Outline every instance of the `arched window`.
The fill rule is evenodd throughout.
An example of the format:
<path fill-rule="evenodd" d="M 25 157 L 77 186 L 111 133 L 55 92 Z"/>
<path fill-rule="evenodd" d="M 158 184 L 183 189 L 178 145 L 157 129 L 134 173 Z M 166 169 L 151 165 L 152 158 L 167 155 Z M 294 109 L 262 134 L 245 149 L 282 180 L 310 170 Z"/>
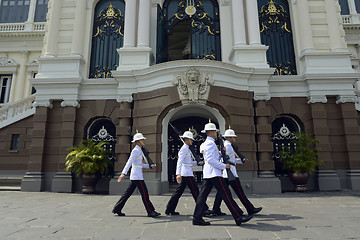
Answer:
<path fill-rule="evenodd" d="M 267 53 L 267 59 L 270 66 L 276 69 L 275 71 L 275 75 L 296 75 L 296 65 L 291 25 L 288 1 L 286 0 L 258 0 L 259 20 L 260 26 L 261 40 L 262 44 L 269 46 Z"/>
<path fill-rule="evenodd" d="M 158 5 L 157 54 L 157 63 L 176 60 L 187 59 L 221 60 L 220 28 L 219 7 L 216 0 L 166 0 L 163 5 L 163 9 Z"/>
<path fill-rule="evenodd" d="M 99 2 L 96 6 L 94 14 L 94 19 L 92 39 L 92 43 L 90 67 L 90 71 L 89 78 L 111 78 L 112 76 L 111 71 L 117 69 L 119 62 L 119 57 L 116 49 L 122 47 L 123 43 L 124 30 L 125 4 L 123 0 L 104 0 Z"/>

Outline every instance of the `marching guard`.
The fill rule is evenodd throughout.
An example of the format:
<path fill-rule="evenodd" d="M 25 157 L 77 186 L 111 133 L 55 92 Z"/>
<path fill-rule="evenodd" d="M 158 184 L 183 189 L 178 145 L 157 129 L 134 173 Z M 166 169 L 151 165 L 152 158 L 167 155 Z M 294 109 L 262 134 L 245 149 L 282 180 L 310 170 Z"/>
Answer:
<path fill-rule="evenodd" d="M 136 187 L 137 187 L 141 195 L 143 203 L 148 214 L 148 217 L 158 217 L 161 213 L 156 212 L 154 207 L 150 200 L 147 188 L 143 178 L 142 168 L 150 168 L 150 165 L 142 162 L 144 157 L 143 153 L 142 148 L 145 144 L 143 140 L 147 139 L 140 133 L 136 133 L 133 137 L 132 142 L 136 144 L 132 151 L 130 156 L 121 174 L 118 179 L 118 182 L 121 182 L 125 177 L 131 167 L 132 167 L 131 171 L 130 176 L 131 183 L 125 191 L 123 195 L 115 205 L 111 213 L 117 214 L 119 216 L 126 216 L 122 211 L 125 204 L 128 199 L 133 193 Z M 152 167 L 156 168 L 156 163 Z"/>
<path fill-rule="evenodd" d="M 228 128 L 223 136 L 226 138 L 224 145 L 226 149 L 226 153 L 229 157 L 231 162 L 235 165 L 230 165 L 230 170 L 235 177 L 235 181 L 228 181 L 228 176 L 226 171 L 223 171 L 223 177 L 227 186 L 231 186 L 238 197 L 246 209 L 249 216 L 258 213 L 263 209 L 261 207 L 255 208 L 251 202 L 249 201 L 244 192 L 242 187 L 237 173 L 235 164 L 241 164 L 247 159 L 245 158 L 242 160 L 238 155 L 233 148 L 232 143 L 235 143 L 237 135 L 236 135 L 234 130 Z M 222 200 L 221 195 L 217 192 L 215 199 L 214 205 L 213 206 L 213 210 L 211 210 L 211 214 L 215 216 L 225 215 L 225 213 L 222 213 L 220 207 Z"/>
<path fill-rule="evenodd" d="M 192 144 L 194 140 L 192 132 L 188 131 L 185 131 L 182 136 L 179 136 L 185 140 L 183 140 L 184 144 L 180 149 L 178 155 L 178 159 L 176 169 L 176 180 L 179 185 L 174 193 L 171 197 L 166 207 L 165 214 L 168 215 L 179 215 L 179 212 L 175 212 L 179 199 L 185 190 L 186 186 L 188 186 L 195 201 L 195 203 L 197 199 L 199 194 L 199 189 L 195 181 L 194 174 L 191 166 L 196 166 L 197 162 L 192 160 L 190 148 L 189 148 Z M 205 205 L 205 211 L 209 211 L 207 205 Z"/>
<path fill-rule="evenodd" d="M 207 198 L 213 187 L 214 186 L 226 204 L 232 215 L 237 225 L 241 225 L 241 223 L 249 221 L 253 215 L 249 215 L 247 216 L 243 215 L 243 212 L 236 203 L 232 197 L 231 193 L 225 181 L 222 176 L 222 170 L 230 169 L 230 165 L 220 162 L 221 156 L 219 152 L 215 143 L 215 139 L 217 138 L 217 131 L 215 124 L 210 122 L 205 125 L 205 129 L 201 132 L 206 133 L 207 137 L 204 143 L 201 144 L 200 148 L 200 152 L 203 154 L 205 163 L 203 169 L 203 174 L 204 184 L 199 195 L 196 202 L 196 206 L 194 211 L 192 224 L 201 226 L 210 225 L 210 222 L 204 221 L 202 217 Z"/>

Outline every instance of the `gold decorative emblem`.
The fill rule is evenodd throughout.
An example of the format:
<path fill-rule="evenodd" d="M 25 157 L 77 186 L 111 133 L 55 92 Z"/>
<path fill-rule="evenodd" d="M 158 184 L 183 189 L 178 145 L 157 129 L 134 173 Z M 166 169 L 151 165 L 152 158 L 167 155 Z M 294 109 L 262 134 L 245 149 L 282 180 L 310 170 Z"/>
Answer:
<path fill-rule="evenodd" d="M 271 0 L 268 7 L 268 11 L 270 15 L 276 15 L 277 13 L 277 9 L 273 1 Z"/>
<path fill-rule="evenodd" d="M 194 0 L 187 0 L 187 7 L 185 9 L 185 13 L 190 16 L 190 17 L 196 13 L 196 10 Z"/>
<path fill-rule="evenodd" d="M 112 18 L 115 17 L 115 13 L 114 9 L 112 5 L 112 4 L 111 2 L 106 13 L 106 15 L 108 18 Z"/>

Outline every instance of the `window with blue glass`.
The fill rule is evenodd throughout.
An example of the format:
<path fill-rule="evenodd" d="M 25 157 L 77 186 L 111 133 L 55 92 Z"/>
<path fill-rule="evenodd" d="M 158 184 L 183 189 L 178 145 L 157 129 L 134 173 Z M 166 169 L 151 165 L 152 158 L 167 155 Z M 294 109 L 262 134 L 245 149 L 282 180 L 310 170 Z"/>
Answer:
<path fill-rule="evenodd" d="M 30 2 L 30 0 L 3 0 L 1 1 L 0 12 L 0 23 L 18 23 L 27 21 Z"/>
<path fill-rule="evenodd" d="M 116 49 L 117 49 L 123 46 L 124 27 L 125 9 L 125 3 L 121 0 L 105 0 L 99 2 L 96 6 L 94 14 L 94 19 L 92 37 L 92 43 L 89 78 L 112 78 L 111 70 L 116 70 L 119 63 L 119 57 Z"/>
<path fill-rule="evenodd" d="M 37 0 L 36 3 L 35 17 L 34 20 L 36 22 L 46 22 L 46 17 L 48 9 L 48 6 L 49 0 Z"/>
<path fill-rule="evenodd" d="M 292 32 L 288 1 L 286 0 L 258 0 L 259 19 L 261 40 L 262 44 L 268 46 L 267 55 L 268 64 L 275 69 L 274 75 L 293 75 L 297 74 Z"/>
<path fill-rule="evenodd" d="M 341 14 L 344 15 L 349 15 L 350 13 L 349 14 L 349 9 L 348 0 L 339 0 L 339 4 L 341 8 Z"/>
<path fill-rule="evenodd" d="M 158 63 L 176 60 L 187 59 L 221 60 L 220 24 L 219 7 L 216 0 L 166 0 L 162 8 L 158 4 L 157 50 L 157 56 L 156 61 Z"/>

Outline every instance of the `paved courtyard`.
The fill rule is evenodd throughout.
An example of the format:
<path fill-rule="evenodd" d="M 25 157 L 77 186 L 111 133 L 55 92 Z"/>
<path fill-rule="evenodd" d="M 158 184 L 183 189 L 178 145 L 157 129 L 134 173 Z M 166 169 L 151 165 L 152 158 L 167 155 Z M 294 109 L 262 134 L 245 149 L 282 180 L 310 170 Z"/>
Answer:
<path fill-rule="evenodd" d="M 70 194 L 45 192 L 35 193 L 12 191 L 0 191 L 0 240 L 15 239 L 105 239 L 217 239 L 221 240 L 226 239 L 360 239 L 360 193 L 347 191 L 337 192 L 325 192 L 291 193 L 259 195 L 247 195 L 254 205 L 263 207 L 263 211 L 257 215 L 249 222 L 240 226 L 236 226 L 226 206 L 222 204 L 222 210 L 228 214 L 227 216 L 208 218 L 204 218 L 212 223 L 209 227 L 193 226 L 191 222 L 193 210 L 195 205 L 191 196 L 187 194 L 181 198 L 177 210 L 182 214 L 178 216 L 165 216 L 164 209 L 171 195 L 149 196 L 155 207 L 162 215 L 155 219 L 147 217 L 139 195 L 135 195 L 130 198 L 123 210 L 125 217 L 114 216 L 111 211 L 114 204 L 120 196 Z M 208 199 L 208 204 L 212 205 L 214 198 L 213 193 Z"/>

